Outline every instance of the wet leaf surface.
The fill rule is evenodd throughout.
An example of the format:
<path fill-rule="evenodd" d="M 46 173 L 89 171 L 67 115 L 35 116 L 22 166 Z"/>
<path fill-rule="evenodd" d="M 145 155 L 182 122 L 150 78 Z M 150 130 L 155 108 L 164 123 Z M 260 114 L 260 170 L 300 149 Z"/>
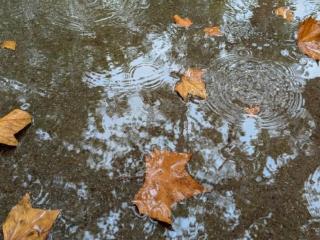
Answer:
<path fill-rule="evenodd" d="M 192 178 L 186 170 L 186 165 L 191 158 L 191 154 L 187 153 L 180 153 L 165 151 L 153 150 L 155 151 L 145 158 L 146 166 L 146 173 L 144 185 L 135 196 L 134 202 L 137 206 L 141 214 L 145 214 L 154 219 L 170 224 L 172 223 L 171 216 L 171 207 L 176 203 L 185 199 L 201 193 L 205 191 L 204 187 Z"/>
<path fill-rule="evenodd" d="M 11 112 L 2 118 L 0 120 L 0 143 L 3 144 L 11 146 L 17 146 L 18 142 L 14 135 L 21 131 L 23 129 L 30 124 L 32 120 L 32 116 L 28 113 L 24 111 L 17 109 L 16 109 Z"/>
<path fill-rule="evenodd" d="M 178 15 L 174 15 L 173 18 L 173 19 L 175 23 L 176 24 L 181 27 L 185 27 L 186 28 L 190 27 L 193 23 L 192 22 L 189 18 L 183 18 Z"/>
<path fill-rule="evenodd" d="M 316 60 L 320 60 L 320 21 L 318 21 L 312 17 L 309 17 L 300 24 L 298 32 L 298 46 L 299 48 L 303 53 Z"/>
<path fill-rule="evenodd" d="M 5 40 L 7 41 L 3 41 L 1 44 L 1 48 L 9 49 L 12 50 L 16 50 L 16 42 L 12 40 Z"/>
<path fill-rule="evenodd" d="M 206 35 L 216 37 L 223 36 L 224 34 L 221 30 L 219 26 L 212 26 L 214 27 L 210 27 L 204 28 L 204 33 L 205 31 Z"/>
<path fill-rule="evenodd" d="M 182 76 L 181 77 L 180 81 L 176 84 L 175 89 L 175 91 L 185 100 L 183 101 L 187 101 L 189 96 L 196 97 L 198 97 L 202 99 L 206 99 L 207 97 L 206 87 L 203 78 L 204 71 L 200 69 L 190 68 L 189 68 L 186 73 Z"/>
<path fill-rule="evenodd" d="M 285 19 L 289 21 L 293 21 L 294 17 L 294 14 L 292 10 L 288 7 L 280 7 L 275 10 L 275 14 L 278 16 L 280 16 Z"/>
<path fill-rule="evenodd" d="M 60 212 L 59 210 L 45 210 L 32 208 L 30 201 L 30 197 L 27 193 L 16 206 L 12 208 L 10 212 L 3 225 L 4 240 L 43 240 L 47 239 L 48 234 Z"/>

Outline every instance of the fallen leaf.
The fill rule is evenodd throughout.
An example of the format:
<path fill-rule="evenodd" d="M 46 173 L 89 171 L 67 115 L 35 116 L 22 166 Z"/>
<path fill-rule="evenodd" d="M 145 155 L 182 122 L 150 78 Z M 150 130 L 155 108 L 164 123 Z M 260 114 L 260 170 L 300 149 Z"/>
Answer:
<path fill-rule="evenodd" d="M 316 60 L 320 60 L 320 21 L 318 21 L 312 17 L 309 17 L 300 24 L 298 32 L 298 46 L 299 48 L 303 53 Z"/>
<path fill-rule="evenodd" d="M 289 7 L 280 7 L 276 9 L 275 12 L 276 15 L 280 16 L 289 21 L 292 21 L 294 18 L 294 14 L 292 10 L 291 11 Z"/>
<path fill-rule="evenodd" d="M 144 185 L 135 196 L 134 203 L 138 208 L 141 214 L 145 214 L 154 219 L 170 224 L 172 223 L 171 216 L 171 207 L 176 203 L 185 199 L 201 193 L 206 189 L 191 177 L 186 170 L 186 164 L 191 158 L 191 154 L 187 153 L 180 153 L 165 151 L 154 150 L 153 153 L 145 158 L 146 164 L 146 173 Z"/>
<path fill-rule="evenodd" d="M 209 36 L 222 36 L 224 35 L 219 26 L 212 26 L 214 27 L 210 27 L 204 28 L 204 32 Z"/>
<path fill-rule="evenodd" d="M 189 95 L 194 96 L 196 96 L 202 99 L 206 99 L 208 97 L 207 96 L 204 79 L 203 81 L 202 77 L 204 72 L 200 69 L 189 68 L 186 73 L 182 76 L 180 80 L 175 86 L 175 90 L 185 101 L 187 100 Z"/>
<path fill-rule="evenodd" d="M 24 111 L 17 109 L 16 109 L 11 112 L 2 118 L 0 118 L 0 144 L 3 144 L 11 146 L 17 146 L 18 142 L 14 135 L 16 134 L 30 124 L 32 120 L 32 116 L 28 113 Z"/>
<path fill-rule="evenodd" d="M 188 18 L 183 18 L 178 15 L 174 15 L 173 18 L 174 21 L 178 26 L 187 28 L 191 26 L 193 24 L 191 20 Z"/>
<path fill-rule="evenodd" d="M 30 197 L 27 193 L 16 206 L 12 208 L 3 225 L 4 240 L 43 240 L 47 239 L 48 234 L 60 212 L 59 210 L 51 210 L 33 209 L 30 201 Z"/>
<path fill-rule="evenodd" d="M 5 40 L 7 41 L 3 41 L 1 44 L 1 48 L 9 49 L 12 50 L 16 50 L 16 42 L 11 40 Z"/>
<path fill-rule="evenodd" d="M 260 108 L 261 107 L 257 105 L 255 106 L 246 107 L 244 110 L 247 114 L 251 116 L 255 116 L 259 114 L 261 110 Z"/>

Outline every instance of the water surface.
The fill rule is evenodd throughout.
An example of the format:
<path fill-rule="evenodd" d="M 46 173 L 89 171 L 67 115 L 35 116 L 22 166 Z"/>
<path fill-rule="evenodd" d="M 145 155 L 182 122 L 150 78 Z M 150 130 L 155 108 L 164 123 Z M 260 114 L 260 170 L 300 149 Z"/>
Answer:
<path fill-rule="evenodd" d="M 319 18 L 320 4 L 317 0 L 204 0 L 200 1 L 66 0 L 57 1 L 45 0 L 1 1 L 0 16 L 1 39 L 15 39 L 19 45 L 16 51 L 0 50 L 0 116 L 15 108 L 22 108 L 34 116 L 33 125 L 19 135 L 20 145 L 15 149 L 0 147 L 0 222 L 4 221 L 10 209 L 27 192 L 31 193 L 34 207 L 60 209 L 63 213 L 52 230 L 51 239 L 320 239 L 320 164 L 319 160 L 320 128 L 320 68 L 316 62 L 303 55 L 296 47 L 296 31 L 300 21 L 311 14 Z M 140 216 L 131 201 L 142 184 L 145 168 L 143 158 L 155 148 L 193 153 L 193 158 L 188 166 L 190 174 L 212 191 L 179 203 L 173 210 L 173 224 L 171 230 L 147 217 Z M 189 67 L 204 68 L 209 100 L 183 102 L 173 90 L 175 84 Z M 289 23 L 273 14 L 273 9 L 282 6 L 290 6 L 295 12 L 295 20 Z M 191 18 L 195 24 L 187 31 L 171 24 L 174 13 Z M 221 26 L 226 36 L 219 38 L 206 38 L 202 29 L 213 24 Z M 257 104 L 262 108 L 258 116 L 249 116 L 243 108 Z"/>

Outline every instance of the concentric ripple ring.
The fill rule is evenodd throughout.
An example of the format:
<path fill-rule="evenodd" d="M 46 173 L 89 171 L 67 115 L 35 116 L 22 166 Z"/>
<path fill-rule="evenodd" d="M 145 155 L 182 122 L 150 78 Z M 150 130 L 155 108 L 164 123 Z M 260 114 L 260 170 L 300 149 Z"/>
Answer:
<path fill-rule="evenodd" d="M 134 93 L 141 90 L 151 90 L 159 88 L 165 83 L 165 75 L 164 70 L 157 66 L 151 63 L 140 63 L 138 64 L 132 64 L 131 68 L 126 71 L 122 68 L 117 68 L 110 72 L 105 71 L 101 73 L 90 72 L 86 73 L 83 80 L 91 87 L 103 87 L 107 91 L 113 94 Z"/>
<path fill-rule="evenodd" d="M 128 92 L 145 89 L 155 89 L 161 86 L 163 82 L 163 75 L 160 69 L 155 65 L 148 63 L 142 63 L 131 67 L 131 68 L 124 78 L 116 81 L 111 80 L 110 87 L 113 90 L 117 92 Z"/>
<path fill-rule="evenodd" d="M 227 121 L 234 124 L 240 124 L 247 115 L 244 109 L 253 106 L 259 106 L 260 111 L 256 117 L 261 128 L 272 129 L 277 129 L 285 127 L 289 120 L 301 116 L 304 112 L 304 101 L 301 92 L 301 85 L 293 69 L 282 63 L 281 64 L 274 61 L 266 60 L 261 60 L 245 54 L 230 54 L 214 61 L 211 65 L 212 66 L 208 71 L 209 80 L 207 85 L 209 96 L 207 104 L 208 108 L 219 115 Z"/>

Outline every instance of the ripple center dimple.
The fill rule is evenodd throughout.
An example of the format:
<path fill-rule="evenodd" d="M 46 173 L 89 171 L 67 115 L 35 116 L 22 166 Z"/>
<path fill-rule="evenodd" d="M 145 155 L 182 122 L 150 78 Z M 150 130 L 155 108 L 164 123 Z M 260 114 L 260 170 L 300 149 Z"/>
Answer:
<path fill-rule="evenodd" d="M 301 88 L 294 71 L 287 65 L 268 60 L 262 60 L 254 58 L 245 54 L 237 55 L 231 54 L 213 61 L 209 70 L 210 74 L 210 80 L 208 83 L 209 100 L 207 104 L 211 110 L 231 123 L 237 124 L 241 124 L 246 116 L 244 109 L 253 106 L 259 106 L 261 110 L 258 115 L 259 125 L 263 128 L 281 128 L 287 124 L 290 118 L 294 118 L 300 116 L 303 112 L 303 107 L 304 103 L 301 93 Z"/>

